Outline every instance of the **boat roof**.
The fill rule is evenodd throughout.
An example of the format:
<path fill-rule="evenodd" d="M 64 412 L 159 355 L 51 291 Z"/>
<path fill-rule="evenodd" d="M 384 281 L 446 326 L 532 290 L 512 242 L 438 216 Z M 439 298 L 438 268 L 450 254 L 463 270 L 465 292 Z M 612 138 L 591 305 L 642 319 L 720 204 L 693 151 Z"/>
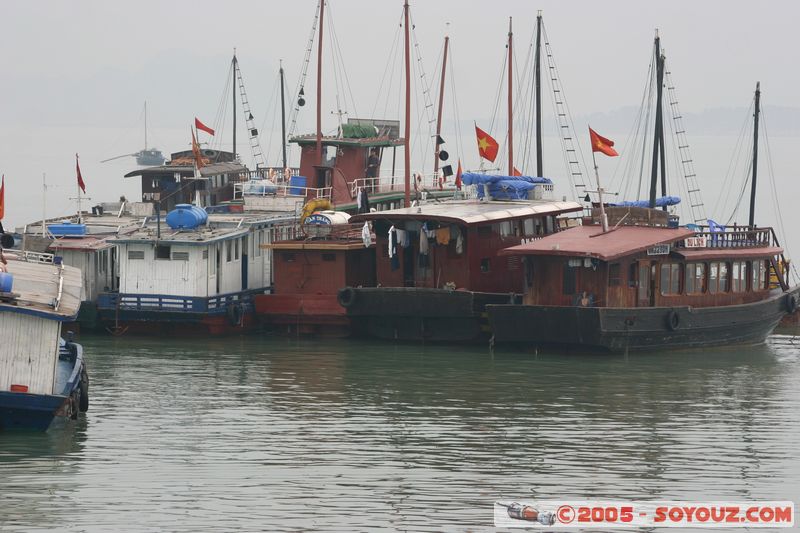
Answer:
<path fill-rule="evenodd" d="M 195 171 L 193 165 L 172 165 L 166 164 L 162 165 L 138 169 L 124 175 L 125 178 L 138 176 L 159 175 L 174 173 L 191 174 Z M 247 167 L 239 163 L 225 162 L 219 162 L 206 165 L 199 169 L 200 176 L 211 176 L 221 174 L 248 172 Z"/>
<path fill-rule="evenodd" d="M 350 218 L 350 223 L 358 223 L 366 221 L 387 219 L 391 221 L 420 220 L 462 224 L 467 225 L 501 221 L 537 215 L 550 214 L 556 214 L 579 211 L 583 209 L 583 205 L 570 201 L 555 202 L 543 200 L 509 201 L 487 201 L 468 200 L 464 201 L 450 201 L 438 203 L 427 203 L 419 206 L 374 212 L 355 215 Z"/>
<path fill-rule="evenodd" d="M 783 253 L 783 248 L 772 246 L 764 246 L 760 247 L 741 247 L 719 248 L 678 249 L 673 252 L 687 260 L 713 260 L 717 259 L 724 260 L 731 260 L 741 258 L 752 258 L 771 257 Z"/>
<path fill-rule="evenodd" d="M 112 248 L 113 244 L 109 242 L 106 238 L 86 237 L 65 237 L 55 239 L 47 248 L 51 250 L 56 250 L 95 251 Z"/>
<path fill-rule="evenodd" d="M 641 252 L 655 245 L 671 243 L 694 235 L 695 231 L 685 228 L 672 228 L 641 226 L 620 226 L 604 234 L 600 225 L 590 225 L 588 226 L 579 226 L 556 233 L 531 242 L 507 248 L 501 251 L 500 255 L 526 255 L 587 257 L 608 261 Z"/>
<path fill-rule="evenodd" d="M 332 136 L 323 136 L 322 141 L 323 145 L 338 146 L 382 147 L 399 146 L 404 146 L 404 138 L 391 138 L 387 136 L 359 138 L 348 138 Z M 316 144 L 316 134 L 307 134 L 293 137 L 288 140 L 301 145 Z"/>
<path fill-rule="evenodd" d="M 7 260 L 6 270 L 13 275 L 12 291 L 17 297 L 10 302 L 0 301 L 0 312 L 13 312 L 33 315 L 62 321 L 73 318 L 77 315 L 81 301 L 82 275 L 80 270 L 74 267 L 38 261 L 44 254 L 29 254 L 5 249 L 4 254 Z"/>
<path fill-rule="evenodd" d="M 130 229 L 122 232 L 116 237 L 109 239 L 112 243 L 150 243 L 159 242 L 198 245 L 204 245 L 211 242 L 230 239 L 247 234 L 252 226 L 273 225 L 296 222 L 296 216 L 292 213 L 281 212 L 269 213 L 260 212 L 255 215 L 241 214 L 209 214 L 208 223 L 191 229 L 173 229 L 162 219 L 161 225 L 160 238 L 158 238 L 157 220 L 153 217 L 148 217 L 147 225 Z"/>

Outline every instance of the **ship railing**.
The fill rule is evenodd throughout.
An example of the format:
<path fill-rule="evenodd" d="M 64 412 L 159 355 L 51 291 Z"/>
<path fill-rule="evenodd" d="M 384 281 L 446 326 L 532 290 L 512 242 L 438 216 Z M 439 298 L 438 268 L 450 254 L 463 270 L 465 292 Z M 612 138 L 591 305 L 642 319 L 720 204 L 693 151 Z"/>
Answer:
<path fill-rule="evenodd" d="M 230 305 L 251 303 L 254 295 L 266 292 L 270 289 L 258 289 L 224 294 L 207 297 L 164 295 L 159 294 L 101 293 L 98 297 L 97 304 L 99 309 L 112 309 L 144 311 L 178 312 L 197 313 L 224 313 Z"/>
<path fill-rule="evenodd" d="M 238 180 L 242 182 L 251 180 L 268 179 L 277 184 L 288 184 L 291 177 L 299 175 L 299 167 L 289 167 L 285 168 L 274 166 L 269 167 L 263 167 L 253 170 L 249 170 L 245 172 L 241 172 L 238 177 Z"/>
<path fill-rule="evenodd" d="M 745 227 L 732 227 L 713 231 L 707 226 L 696 226 L 694 237 L 684 243 L 684 246 L 698 248 L 741 248 L 766 247 L 777 245 L 772 228 L 768 227 L 757 228 Z"/>
<path fill-rule="evenodd" d="M 248 182 L 234 183 L 234 199 L 241 199 L 245 196 L 278 197 L 295 197 L 308 200 L 317 199 L 326 199 L 330 200 L 332 196 L 332 187 L 313 188 L 309 187 L 304 187 L 288 184 L 267 185 L 251 187 L 246 191 L 245 188 Z"/>
<path fill-rule="evenodd" d="M 16 260 L 35 263 L 54 264 L 54 254 L 28 251 L 14 250 L 5 249 L 4 253 L 14 257 Z"/>
<path fill-rule="evenodd" d="M 405 180 L 404 176 L 384 176 L 371 178 L 367 177 L 354 179 L 351 183 L 351 197 L 355 199 L 359 189 L 367 190 L 368 194 L 398 192 L 404 192 L 405 188 Z M 439 182 L 437 176 L 433 174 L 416 174 L 411 177 L 410 187 L 412 194 L 416 190 L 428 191 L 439 190 Z M 442 189 L 455 189 L 454 178 L 450 177 L 447 182 L 442 183 Z M 416 188 L 413 182 L 416 181 Z"/>

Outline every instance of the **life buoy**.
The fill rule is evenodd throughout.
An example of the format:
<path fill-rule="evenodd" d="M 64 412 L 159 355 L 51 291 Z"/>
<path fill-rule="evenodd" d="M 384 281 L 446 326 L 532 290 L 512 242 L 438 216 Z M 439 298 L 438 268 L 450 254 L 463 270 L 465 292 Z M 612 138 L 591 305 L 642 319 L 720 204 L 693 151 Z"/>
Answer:
<path fill-rule="evenodd" d="M 787 294 L 786 299 L 786 309 L 789 314 L 793 314 L 797 309 L 798 303 L 796 294 Z"/>
<path fill-rule="evenodd" d="M 338 291 L 337 300 L 341 306 L 347 308 L 353 305 L 357 298 L 357 294 L 355 290 L 351 287 L 346 287 Z"/>
<path fill-rule="evenodd" d="M 671 310 L 667 316 L 667 325 L 670 330 L 674 331 L 678 329 L 680 324 L 680 316 L 675 310 Z"/>
<path fill-rule="evenodd" d="M 228 320 L 231 326 L 236 326 L 241 325 L 241 321 L 243 316 L 243 309 L 241 304 L 232 303 L 227 306 L 226 312 Z"/>

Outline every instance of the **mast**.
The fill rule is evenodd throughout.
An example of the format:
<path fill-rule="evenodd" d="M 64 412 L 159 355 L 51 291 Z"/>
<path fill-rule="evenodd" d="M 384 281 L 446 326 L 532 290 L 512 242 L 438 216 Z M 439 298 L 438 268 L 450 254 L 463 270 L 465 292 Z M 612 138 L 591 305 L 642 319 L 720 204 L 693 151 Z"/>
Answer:
<path fill-rule="evenodd" d="M 236 52 L 234 48 L 234 53 L 232 61 L 232 104 L 233 130 L 232 141 L 233 145 L 232 149 L 233 155 L 234 160 L 236 160 L 236 129 L 237 125 L 236 108 L 236 90 L 237 86 L 236 73 L 237 59 L 235 54 Z"/>
<path fill-rule="evenodd" d="M 280 91 L 281 95 L 281 116 L 282 120 L 281 124 L 282 128 L 282 161 L 284 171 L 287 167 L 286 138 L 286 125 L 285 106 L 284 83 L 284 70 L 282 66 L 282 60 L 280 60 L 280 81 L 281 87 Z"/>
<path fill-rule="evenodd" d="M 322 60 L 323 38 L 323 32 L 324 26 L 323 21 L 325 0 L 320 0 L 318 48 L 317 69 L 317 86 L 316 119 L 316 149 L 318 161 L 318 166 L 322 166 L 323 161 L 322 148 L 321 113 L 322 83 Z"/>
<path fill-rule="evenodd" d="M 654 138 L 650 191 L 649 208 L 655 208 L 656 194 L 658 175 L 659 152 L 663 150 L 663 124 L 662 103 L 663 81 L 663 67 L 664 63 L 660 48 L 660 38 L 656 29 L 655 45 L 656 81 L 657 85 L 655 131 Z M 665 176 L 662 167 L 662 181 L 665 182 Z M 665 183 L 662 183 L 662 191 L 665 191 Z"/>
<path fill-rule="evenodd" d="M 508 51 L 508 100 L 507 104 L 508 108 L 508 174 L 512 176 L 514 172 L 513 159 L 513 98 L 512 94 L 513 86 L 513 66 L 512 43 L 513 39 L 512 26 L 512 18 L 509 16 L 509 22 L 508 41 L 507 45 Z"/>
<path fill-rule="evenodd" d="M 541 127 L 541 67 L 540 63 L 541 55 L 541 37 L 542 17 L 540 9 L 537 15 L 537 28 L 536 32 L 537 36 L 535 50 L 534 82 L 535 98 L 536 145 L 537 176 L 543 176 L 542 136 Z"/>
<path fill-rule="evenodd" d="M 409 7 L 408 0 L 405 0 L 404 5 L 405 55 L 405 118 L 404 153 L 404 164 L 405 168 L 404 175 L 404 207 L 410 207 L 410 135 L 410 101 L 411 87 L 410 64 L 410 41 L 409 18 Z"/>
<path fill-rule="evenodd" d="M 434 176 L 438 178 L 440 145 L 439 141 L 441 130 L 441 126 L 443 110 L 444 93 L 447 59 L 449 40 L 449 36 L 446 34 L 444 42 L 443 61 L 441 74 L 439 98 L 435 143 L 434 162 Z"/>
<path fill-rule="evenodd" d="M 753 228 L 754 224 L 755 203 L 756 195 L 757 169 L 758 153 L 758 137 L 759 125 L 760 103 L 760 82 L 757 82 L 755 94 L 754 113 L 754 122 L 753 155 L 750 205 L 749 220 L 749 226 Z"/>

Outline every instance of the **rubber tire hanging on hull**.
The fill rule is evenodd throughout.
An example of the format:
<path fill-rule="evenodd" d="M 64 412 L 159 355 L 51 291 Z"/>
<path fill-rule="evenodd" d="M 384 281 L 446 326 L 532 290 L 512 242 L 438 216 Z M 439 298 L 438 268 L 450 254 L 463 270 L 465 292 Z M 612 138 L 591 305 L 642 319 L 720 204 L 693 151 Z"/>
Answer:
<path fill-rule="evenodd" d="M 667 316 L 667 325 L 670 330 L 674 331 L 678 329 L 680 325 L 680 316 L 675 310 L 671 310 Z"/>
<path fill-rule="evenodd" d="M 89 383 L 88 372 L 87 374 L 85 363 L 81 371 L 80 385 L 79 408 L 80 412 L 84 412 L 88 411 L 89 407 Z"/>
<path fill-rule="evenodd" d="M 786 307 L 788 314 L 793 314 L 797 309 L 798 303 L 796 295 L 792 294 L 786 294 Z"/>
<path fill-rule="evenodd" d="M 355 303 L 357 295 L 356 291 L 351 287 L 346 287 L 338 291 L 337 300 L 341 306 L 347 308 L 351 306 Z"/>

